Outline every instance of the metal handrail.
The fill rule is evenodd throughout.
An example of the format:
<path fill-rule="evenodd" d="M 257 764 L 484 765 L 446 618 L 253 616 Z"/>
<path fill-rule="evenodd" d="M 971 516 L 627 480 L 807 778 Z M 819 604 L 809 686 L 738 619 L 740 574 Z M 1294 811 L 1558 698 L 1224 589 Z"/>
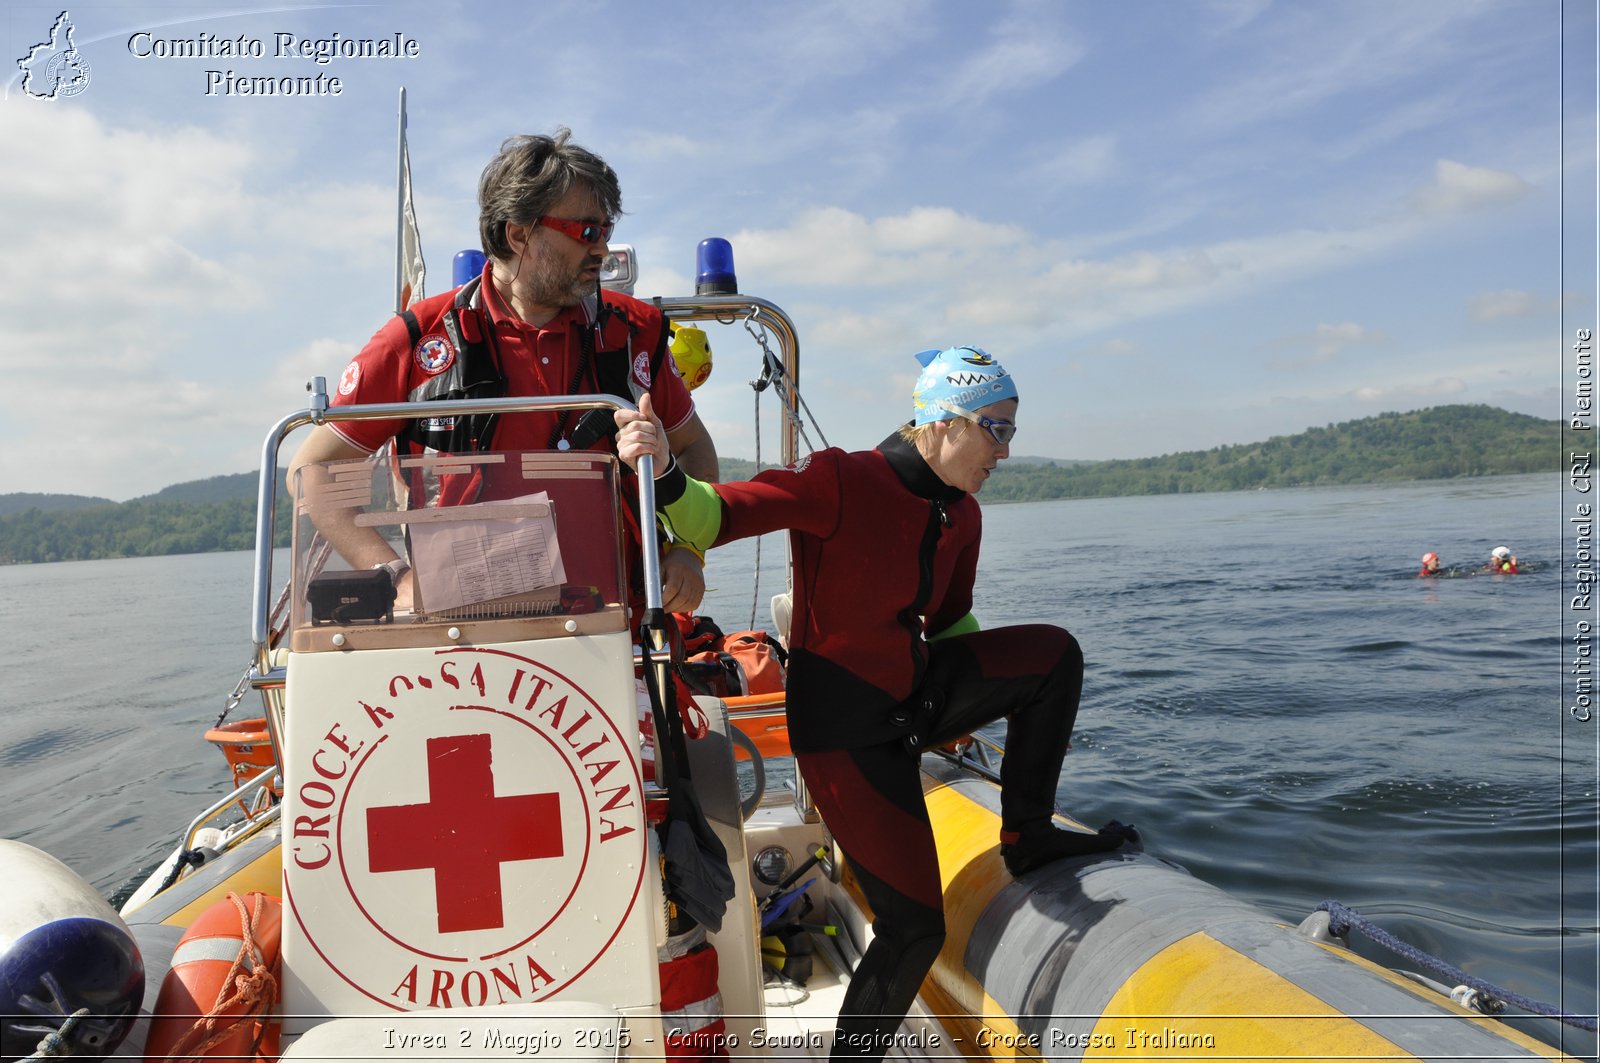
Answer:
<path fill-rule="evenodd" d="M 338 407 L 337 416 L 330 416 L 324 378 L 318 377 L 311 382 L 312 405 L 288 415 L 270 429 L 263 444 L 259 478 L 255 568 L 252 601 L 252 640 L 256 648 L 257 673 L 270 673 L 269 622 L 272 569 L 271 560 L 277 485 L 276 472 L 280 446 L 288 434 L 301 427 L 333 421 L 416 418 L 419 405 L 425 405 L 427 416 L 451 416 L 477 414 L 636 407 L 617 396 L 596 395 L 512 397 Z M 655 300 L 665 315 L 673 320 L 731 320 L 742 316 L 774 331 L 784 354 L 785 371 L 792 381 L 798 382 L 799 358 L 797 331 L 787 314 L 770 301 L 746 295 L 709 295 Z M 641 521 L 646 536 L 645 567 L 647 601 L 653 587 L 659 608 L 659 573 L 653 522 Z M 785 464 L 798 459 L 795 418 L 787 418 L 784 445 Z M 651 475 L 640 475 L 641 513 L 654 513 L 654 487 Z M 791 406 L 798 400 L 790 395 Z"/>
<path fill-rule="evenodd" d="M 229 794 L 219 799 L 191 821 L 183 836 L 182 847 L 186 850 L 192 849 L 198 832 L 209 822 L 231 806 L 270 788 L 275 776 L 279 774 L 279 768 L 276 763 L 248 779 Z M 251 823 L 227 839 L 229 847 L 259 831 L 279 817 L 281 805 L 275 803 L 264 809 L 249 815 Z"/>
<path fill-rule="evenodd" d="M 317 377 L 309 384 L 313 405 L 282 418 L 268 433 L 263 445 L 258 487 L 258 508 L 251 624 L 255 655 L 254 670 L 259 677 L 271 674 L 270 605 L 278 455 L 283 440 L 293 431 L 308 424 L 417 417 L 419 404 L 406 402 L 342 407 L 330 418 L 324 377 Z M 638 409 L 633 404 L 617 396 L 589 394 L 570 396 L 445 400 L 425 404 L 427 416 L 458 416 L 476 414 L 603 409 Z M 640 520 L 647 608 L 659 616 L 661 600 L 657 530 L 654 520 Z M 262 692 L 272 747 L 285 750 L 280 694 Z M 638 469 L 640 513 L 655 513 L 653 461 L 646 455 L 640 459 Z"/>
<path fill-rule="evenodd" d="M 785 373 L 798 389 L 799 376 L 799 346 L 798 335 L 792 320 L 782 309 L 767 300 L 747 295 L 731 294 L 688 297 L 660 298 L 654 301 L 670 319 L 686 321 L 711 320 L 728 323 L 742 317 L 773 331 L 783 352 Z M 783 418 L 783 464 L 790 464 L 799 459 L 798 394 L 796 389 L 784 394 L 791 415 Z"/>
<path fill-rule="evenodd" d="M 412 419 L 421 416 L 420 405 L 430 417 L 568 410 L 637 409 L 633 404 L 616 396 L 590 394 L 570 396 L 445 400 L 426 403 L 392 403 L 339 407 L 335 416 L 329 416 L 323 377 L 312 381 L 313 405 L 284 417 L 270 430 L 263 444 L 258 493 L 256 556 L 252 602 L 252 640 L 256 649 L 257 673 L 270 672 L 269 600 L 272 582 L 272 546 L 277 486 L 277 460 L 283 439 L 302 426 L 345 421 Z M 659 608 L 659 573 L 651 580 L 657 542 L 654 521 L 640 521 L 645 550 L 647 602 L 651 583 L 655 584 L 656 604 Z M 653 464 L 647 455 L 640 463 L 640 498 L 641 512 L 654 513 Z"/>
<path fill-rule="evenodd" d="M 257 494 L 257 521 L 251 619 L 252 640 L 255 647 L 252 685 L 261 691 L 271 740 L 275 749 L 286 749 L 282 729 L 282 670 L 272 667 L 270 605 L 278 459 L 283 440 L 298 428 L 330 422 L 514 413 L 563 410 L 638 409 L 618 396 L 590 394 L 568 396 L 510 397 L 379 404 L 338 407 L 335 414 L 329 406 L 324 377 L 310 381 L 311 405 L 284 417 L 270 429 L 263 443 Z M 773 331 L 784 354 L 784 370 L 791 382 L 798 382 L 799 354 L 797 331 L 787 314 L 768 300 L 742 295 L 711 295 L 654 300 L 668 319 L 733 321 L 741 317 Z M 640 520 L 646 605 L 651 617 L 661 615 L 660 561 L 655 521 Z M 785 464 L 798 460 L 798 395 L 793 389 L 786 393 L 790 416 L 784 418 L 783 452 Z M 653 462 L 647 455 L 638 464 L 640 514 L 655 513 Z"/>

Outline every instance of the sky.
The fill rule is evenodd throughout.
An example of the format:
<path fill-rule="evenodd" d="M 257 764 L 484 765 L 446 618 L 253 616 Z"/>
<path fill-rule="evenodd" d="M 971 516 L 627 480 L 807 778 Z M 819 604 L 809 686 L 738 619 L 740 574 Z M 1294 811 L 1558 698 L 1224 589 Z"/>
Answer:
<path fill-rule="evenodd" d="M 802 389 L 828 444 L 867 448 L 906 418 L 919 349 L 982 345 L 1016 376 L 1022 395 L 1014 454 L 1069 459 L 1140 457 L 1258 440 L 1389 411 L 1473 402 L 1554 419 L 1564 414 L 1571 328 L 1595 321 L 1595 4 L 1581 0 L 846 0 L 809 3 L 613 0 L 231 6 L 119 1 L 67 7 L 84 81 L 40 99 L 18 65 L 50 36 L 63 8 L 13 1 L 0 18 L 8 79 L 0 106 L 0 315 L 10 334 L 0 346 L 0 489 L 131 498 L 183 481 L 256 469 L 267 429 L 304 402 L 310 376 L 331 381 L 393 310 L 397 96 L 407 88 L 410 157 L 430 293 L 448 287 L 452 255 L 477 243 L 476 177 L 505 136 L 566 128 L 619 172 L 625 213 L 612 240 L 637 249 L 641 296 L 693 294 L 696 244 L 711 235 L 732 242 L 741 290 L 782 306 L 800 333 Z M 755 344 L 739 326 L 711 328 L 716 370 L 694 397 L 722 455 L 756 456 Z M 279 56 L 279 44 L 336 37 L 400 41 L 415 53 L 398 59 Z M 338 78 L 340 92 L 271 98 L 228 91 L 243 78 Z M 763 458 L 778 451 L 771 403 L 761 415 Z M 214 53 L 241 41 L 262 56 Z"/>

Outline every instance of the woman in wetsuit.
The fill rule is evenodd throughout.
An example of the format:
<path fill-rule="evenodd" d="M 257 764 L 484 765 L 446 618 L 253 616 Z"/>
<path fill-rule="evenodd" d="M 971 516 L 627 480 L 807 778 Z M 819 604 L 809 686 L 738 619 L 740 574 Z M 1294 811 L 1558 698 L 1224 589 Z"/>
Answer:
<path fill-rule="evenodd" d="M 959 347 L 917 355 L 923 367 L 913 394 L 914 419 L 869 452 L 820 451 L 785 469 L 765 470 L 749 482 L 708 484 L 686 477 L 671 461 L 646 397 L 639 412 L 619 411 L 618 454 L 631 464 L 648 452 L 658 461 L 657 502 L 676 539 L 700 549 L 780 529 L 790 529 L 795 576 L 787 692 L 789 734 L 796 761 L 833 835 L 848 856 L 874 913 L 874 938 L 853 975 L 838 1019 L 833 1052 L 835 1058 L 881 1058 L 944 941 L 943 897 L 934 838 L 922 794 L 917 755 L 1002 717 L 1010 718 L 1002 777 L 1000 851 L 1015 877 L 1061 857 L 1109 851 L 1138 838 L 1135 831 L 1114 821 L 1093 835 L 1052 825 L 1055 791 L 1079 703 L 1084 665 L 1078 642 L 1064 629 L 1044 624 L 980 630 L 970 611 L 981 536 L 981 510 L 973 497 L 1008 452 L 1016 429 L 1017 391 L 1011 375 L 981 348 Z"/>

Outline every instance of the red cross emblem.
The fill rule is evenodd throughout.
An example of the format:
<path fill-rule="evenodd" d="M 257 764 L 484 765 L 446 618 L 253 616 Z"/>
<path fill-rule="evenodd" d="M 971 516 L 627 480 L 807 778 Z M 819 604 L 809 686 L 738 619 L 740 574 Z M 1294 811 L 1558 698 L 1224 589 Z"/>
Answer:
<path fill-rule="evenodd" d="M 368 808 L 367 816 L 369 863 L 371 872 L 430 869 L 434 872 L 438 928 L 441 933 L 504 927 L 500 863 L 563 856 L 558 792 L 495 797 L 490 735 L 480 734 L 427 739 L 429 803 Z"/>

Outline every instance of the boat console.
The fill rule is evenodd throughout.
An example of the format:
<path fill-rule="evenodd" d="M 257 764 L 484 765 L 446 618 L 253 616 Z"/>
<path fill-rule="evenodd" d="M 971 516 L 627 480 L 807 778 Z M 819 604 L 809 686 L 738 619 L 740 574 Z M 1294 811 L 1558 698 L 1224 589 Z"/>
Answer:
<path fill-rule="evenodd" d="M 647 821 L 650 779 L 642 772 L 640 703 L 630 620 L 644 605 L 627 601 L 615 458 L 600 453 L 492 453 L 389 457 L 305 467 L 290 488 L 296 520 L 286 676 L 284 833 L 283 1034 L 291 1038 L 336 1016 L 371 1010 L 524 1005 L 555 997 L 601 1004 L 626 1016 L 632 1036 L 660 1041 L 655 966 L 639 962 L 664 944 L 659 860 Z M 399 595 L 389 567 L 354 570 L 328 542 L 356 536 L 383 538 L 412 574 Z"/>

